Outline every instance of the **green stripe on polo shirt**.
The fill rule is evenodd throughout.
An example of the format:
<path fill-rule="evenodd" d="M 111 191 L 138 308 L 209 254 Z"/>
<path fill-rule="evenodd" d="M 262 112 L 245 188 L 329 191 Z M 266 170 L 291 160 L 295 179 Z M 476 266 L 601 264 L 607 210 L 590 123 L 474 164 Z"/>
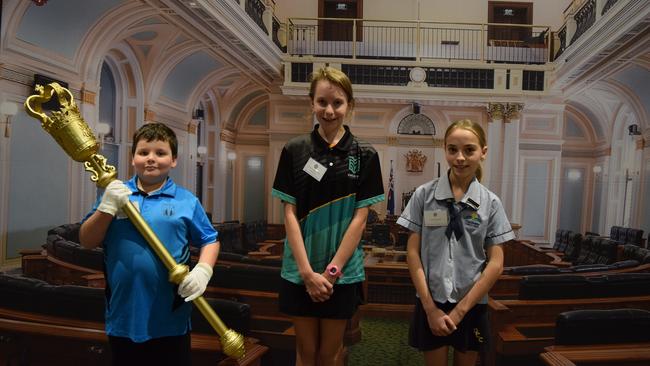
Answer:
<path fill-rule="evenodd" d="M 369 206 L 382 201 L 385 199 L 384 194 L 383 194 L 363 200 L 356 203 L 356 208 L 359 208 Z"/>
<path fill-rule="evenodd" d="M 300 223 L 307 256 L 314 272 L 322 273 L 333 258 L 354 214 L 355 206 L 355 193 L 327 203 L 312 210 Z M 362 249 L 359 245 L 342 270 L 344 275 L 336 282 L 340 284 L 353 283 L 363 281 L 365 274 L 363 268 L 363 256 Z M 282 270 L 282 277 L 294 283 L 302 283 L 295 260 L 288 245 L 285 248 Z"/>
<path fill-rule="evenodd" d="M 284 201 L 295 205 L 296 203 L 296 198 L 285 193 L 275 189 L 272 189 L 272 196 L 274 196 Z"/>

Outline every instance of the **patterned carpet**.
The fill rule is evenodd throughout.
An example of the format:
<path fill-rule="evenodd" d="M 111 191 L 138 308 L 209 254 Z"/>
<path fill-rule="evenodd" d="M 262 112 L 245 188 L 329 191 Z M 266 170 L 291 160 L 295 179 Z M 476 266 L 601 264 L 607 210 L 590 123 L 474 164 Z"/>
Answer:
<path fill-rule="evenodd" d="M 423 365 L 423 359 L 420 353 L 408 345 L 408 320 L 373 318 L 364 317 L 361 321 L 362 335 L 362 339 L 360 343 L 350 347 L 348 362 L 348 366 L 406 366 L 415 365 L 419 366 Z"/>

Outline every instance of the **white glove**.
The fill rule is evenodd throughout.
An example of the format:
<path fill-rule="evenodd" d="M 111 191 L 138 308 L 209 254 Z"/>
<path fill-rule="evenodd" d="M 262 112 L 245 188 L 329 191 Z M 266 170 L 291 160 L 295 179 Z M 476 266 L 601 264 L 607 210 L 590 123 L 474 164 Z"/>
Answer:
<path fill-rule="evenodd" d="M 115 180 L 110 182 L 106 188 L 101 201 L 96 210 L 115 216 L 118 213 L 119 209 L 125 205 L 129 200 L 129 196 L 133 193 L 121 180 Z"/>
<path fill-rule="evenodd" d="M 199 262 L 184 278 L 180 284 L 178 289 L 178 293 L 180 296 L 185 298 L 185 302 L 191 301 L 202 295 L 205 290 L 213 272 L 212 267 L 205 263 Z"/>

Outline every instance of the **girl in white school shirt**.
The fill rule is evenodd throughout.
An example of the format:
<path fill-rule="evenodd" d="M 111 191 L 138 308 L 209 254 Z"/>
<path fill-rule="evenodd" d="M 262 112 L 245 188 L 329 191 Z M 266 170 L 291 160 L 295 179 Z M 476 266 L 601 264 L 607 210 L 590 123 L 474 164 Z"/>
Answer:
<path fill-rule="evenodd" d="M 480 183 L 481 175 L 481 163 L 485 158 L 487 151 L 485 131 L 478 124 L 468 120 L 453 122 L 446 131 L 444 140 L 445 156 L 449 166 L 447 174 L 417 188 L 397 223 L 411 230 L 407 246 L 407 258 L 410 274 L 418 296 L 409 333 L 409 344 L 423 352 L 426 365 L 447 365 L 448 346 L 454 347 L 454 366 L 475 365 L 479 350 L 486 344 L 489 337 L 487 318 L 487 294 L 502 272 L 503 264 L 503 250 L 500 244 L 513 239 L 514 235 L 499 198 Z"/>

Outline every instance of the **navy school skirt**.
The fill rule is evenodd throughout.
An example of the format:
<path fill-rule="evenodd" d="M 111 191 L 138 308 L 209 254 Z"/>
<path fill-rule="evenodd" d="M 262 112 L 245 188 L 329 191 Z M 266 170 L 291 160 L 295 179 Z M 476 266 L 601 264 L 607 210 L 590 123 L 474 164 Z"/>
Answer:
<path fill-rule="evenodd" d="M 489 328 L 487 306 L 486 304 L 476 304 L 465 316 L 457 326 L 457 330 L 448 336 L 437 336 L 432 333 L 428 323 L 426 313 L 419 298 L 416 298 L 416 302 L 413 316 L 409 331 L 409 345 L 423 352 L 433 350 L 443 346 L 452 346 L 456 350 L 463 352 L 468 351 L 479 351 L 488 345 L 489 334 Z M 436 302 L 436 306 L 444 312 L 448 314 L 457 304 L 448 302 L 443 304 Z"/>
<path fill-rule="evenodd" d="M 323 302 L 313 302 L 307 292 L 304 284 L 296 284 L 282 278 L 279 293 L 279 310 L 283 313 L 291 316 L 336 319 L 350 319 L 355 313 L 359 305 L 362 304 L 364 299 L 363 294 L 362 282 L 350 284 L 334 284 L 334 290 L 332 296 L 327 300 Z"/>

